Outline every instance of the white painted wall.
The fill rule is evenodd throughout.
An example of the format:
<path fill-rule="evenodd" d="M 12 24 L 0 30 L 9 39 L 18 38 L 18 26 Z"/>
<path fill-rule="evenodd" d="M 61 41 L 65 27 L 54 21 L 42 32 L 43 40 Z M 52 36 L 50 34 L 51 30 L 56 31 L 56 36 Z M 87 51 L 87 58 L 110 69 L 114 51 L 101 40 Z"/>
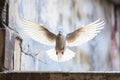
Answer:
<path fill-rule="evenodd" d="M 24 54 L 26 53 L 20 53 L 22 54 L 22 58 L 21 69 L 24 70 L 46 71 L 64 71 L 71 72 L 90 71 L 108 71 L 112 70 L 111 64 L 109 51 L 110 51 L 111 35 L 111 30 L 114 23 L 114 15 L 113 11 L 114 9 L 112 4 L 108 3 L 104 0 L 105 1 L 97 0 L 10 0 L 9 17 L 9 25 L 18 31 L 20 36 L 23 38 L 22 48 L 28 55 Z M 58 32 L 59 27 L 62 27 L 65 32 L 68 33 L 74 30 L 79 27 L 83 24 L 86 24 L 98 19 L 99 18 L 103 19 L 106 23 L 105 27 L 102 31 L 97 37 L 85 44 L 81 45 L 77 47 L 72 47 L 71 49 L 77 53 L 75 57 L 71 60 L 63 63 L 59 63 L 52 60 L 46 55 L 46 50 L 50 49 L 51 47 L 44 45 L 33 40 L 26 35 L 20 27 L 23 25 L 18 22 L 21 19 L 25 19 L 33 21 L 44 24 L 49 30 L 55 33 L 59 33 Z M 119 66 L 115 66 L 117 67 L 113 70 L 118 70 Z M 117 60 L 118 62 L 119 58 L 118 56 Z M 119 63 L 116 63 L 117 64 L 119 65 Z M 29 44 L 29 49 L 28 47 Z"/>

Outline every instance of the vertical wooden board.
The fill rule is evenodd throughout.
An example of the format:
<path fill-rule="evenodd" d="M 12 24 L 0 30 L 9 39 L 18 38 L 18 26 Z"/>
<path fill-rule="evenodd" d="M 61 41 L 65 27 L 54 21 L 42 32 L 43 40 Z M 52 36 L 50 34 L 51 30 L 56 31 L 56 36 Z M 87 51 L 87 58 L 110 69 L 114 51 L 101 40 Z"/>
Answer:
<path fill-rule="evenodd" d="M 119 51 L 119 56 L 120 54 L 120 6 L 117 6 L 117 40 Z M 120 62 L 119 61 L 119 63 L 120 63 Z"/>
<path fill-rule="evenodd" d="M 20 47 L 21 43 L 21 41 L 17 36 L 15 40 L 14 51 L 14 70 L 20 70 L 21 66 L 21 45 Z"/>
<path fill-rule="evenodd" d="M 0 71 L 2 71 L 4 63 L 4 55 L 5 43 L 5 30 L 1 29 L 0 29 Z"/>
<path fill-rule="evenodd" d="M 13 70 L 13 57 L 14 49 L 15 35 L 13 31 L 8 28 L 6 28 L 5 41 L 5 51 L 4 62 L 4 66 L 6 70 Z"/>
<path fill-rule="evenodd" d="M 4 57 L 5 43 L 5 32 L 4 27 L 2 23 L 2 20 L 3 22 L 5 18 L 6 20 L 6 16 L 3 14 L 6 14 L 6 10 L 5 3 L 6 0 L 0 0 L 0 72 L 4 70 Z M 3 29 L 2 30 L 2 28 L 3 28 Z"/>
<path fill-rule="evenodd" d="M 118 23 L 118 45 L 119 45 L 119 53 L 120 53 L 120 23 Z M 119 7 L 119 11 L 118 11 L 118 22 L 120 22 L 120 7 Z M 120 54 L 119 55 L 120 55 Z"/>

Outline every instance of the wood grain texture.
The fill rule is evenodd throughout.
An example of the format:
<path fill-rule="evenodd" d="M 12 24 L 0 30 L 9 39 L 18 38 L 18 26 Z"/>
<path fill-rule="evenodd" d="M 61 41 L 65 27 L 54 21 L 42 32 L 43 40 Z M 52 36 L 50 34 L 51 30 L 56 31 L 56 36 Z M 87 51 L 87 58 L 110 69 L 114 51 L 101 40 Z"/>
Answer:
<path fill-rule="evenodd" d="M 4 58 L 5 56 L 4 60 L 5 64 L 4 62 L 4 68 L 8 70 L 13 70 L 13 59 L 14 47 L 15 39 L 16 35 L 15 37 L 14 32 L 12 33 L 10 29 L 6 28 L 5 42 L 5 51 Z"/>
<path fill-rule="evenodd" d="M 0 79 L 3 80 L 120 80 L 120 74 L 116 73 L 108 73 L 110 74 L 102 73 L 78 73 L 80 74 L 76 73 L 70 73 L 72 74 L 68 73 L 10 73 L 6 74 L 2 73 L 4 74 L 0 74 Z"/>
<path fill-rule="evenodd" d="M 14 70 L 18 70 L 18 72 L 21 68 L 21 42 L 22 42 L 20 38 L 18 37 L 15 38 L 14 53 L 14 60 L 13 58 L 14 62 Z"/>
<path fill-rule="evenodd" d="M 5 45 L 5 30 L 1 29 L 0 30 L 0 73 L 3 69 L 4 61 L 4 53 L 5 47 L 4 49 Z"/>

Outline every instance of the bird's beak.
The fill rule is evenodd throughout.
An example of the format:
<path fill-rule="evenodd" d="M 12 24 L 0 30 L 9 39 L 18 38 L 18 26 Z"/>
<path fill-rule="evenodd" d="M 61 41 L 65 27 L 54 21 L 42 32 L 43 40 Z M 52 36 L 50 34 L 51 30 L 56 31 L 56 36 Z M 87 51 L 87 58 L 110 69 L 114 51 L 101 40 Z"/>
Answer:
<path fill-rule="evenodd" d="M 60 53 L 58 53 L 57 57 L 58 55 L 58 61 L 60 61 L 62 57 L 62 54 Z"/>

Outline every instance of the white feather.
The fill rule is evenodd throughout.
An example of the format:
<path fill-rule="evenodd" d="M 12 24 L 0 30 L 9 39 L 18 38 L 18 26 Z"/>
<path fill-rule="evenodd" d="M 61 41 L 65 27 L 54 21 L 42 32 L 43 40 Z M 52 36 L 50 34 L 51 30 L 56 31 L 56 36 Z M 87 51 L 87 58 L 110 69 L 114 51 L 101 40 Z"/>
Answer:
<path fill-rule="evenodd" d="M 67 41 L 67 45 L 70 46 L 75 46 L 80 45 L 87 42 L 88 41 L 94 38 L 97 34 L 98 32 L 99 34 L 100 30 L 104 28 L 105 27 L 103 27 L 105 23 L 103 22 L 105 21 L 100 21 L 100 19 L 96 20 L 96 21 L 91 23 L 87 25 L 82 26 L 81 28 L 83 28 L 83 32 L 82 30 L 77 37 L 77 39 L 75 39 L 75 41 L 68 43 Z"/>
<path fill-rule="evenodd" d="M 41 24 L 37 24 L 37 23 L 26 20 L 22 20 L 24 21 L 20 21 L 22 22 L 20 23 L 24 25 L 22 26 L 21 27 L 25 33 L 33 39 L 43 44 L 50 45 L 55 45 L 55 42 L 53 42 L 49 41 L 45 34 L 44 35 L 44 30 L 43 32 L 42 28 L 39 27 L 43 25 Z"/>

